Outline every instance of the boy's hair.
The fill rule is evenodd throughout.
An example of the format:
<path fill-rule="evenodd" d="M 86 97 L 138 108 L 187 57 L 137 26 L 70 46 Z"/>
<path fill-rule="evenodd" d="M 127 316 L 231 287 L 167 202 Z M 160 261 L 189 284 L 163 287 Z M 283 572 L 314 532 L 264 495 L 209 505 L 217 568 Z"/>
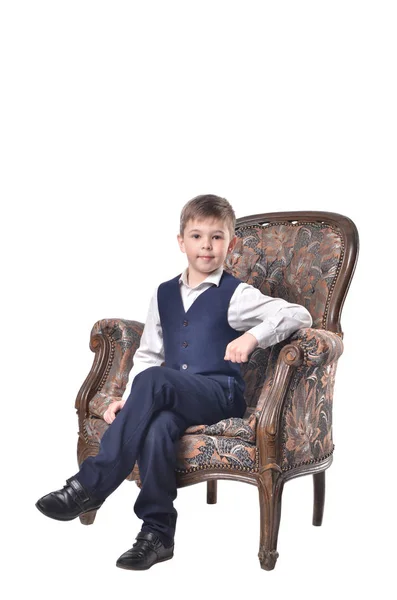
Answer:
<path fill-rule="evenodd" d="M 228 201 L 224 198 L 210 194 L 196 196 L 186 203 L 181 212 L 180 221 L 180 234 L 183 238 L 185 228 L 187 223 L 191 219 L 201 220 L 207 218 L 215 218 L 224 221 L 229 230 L 231 240 L 235 234 L 235 226 L 236 218 L 234 210 Z"/>

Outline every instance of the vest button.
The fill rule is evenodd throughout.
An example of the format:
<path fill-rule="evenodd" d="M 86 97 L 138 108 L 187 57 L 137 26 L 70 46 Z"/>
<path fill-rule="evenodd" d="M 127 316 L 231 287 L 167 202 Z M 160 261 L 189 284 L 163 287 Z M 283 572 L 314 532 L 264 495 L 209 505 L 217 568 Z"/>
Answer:
<path fill-rule="evenodd" d="M 187 364 L 183 364 L 182 367 L 182 369 L 187 369 L 188 367 L 188 365 Z"/>
<path fill-rule="evenodd" d="M 186 320 L 183 321 L 183 326 L 187 326 L 188 325 L 188 321 Z"/>
<path fill-rule="evenodd" d="M 188 344 L 185 340 L 182 345 L 183 347 L 187 347 L 188 345 Z"/>

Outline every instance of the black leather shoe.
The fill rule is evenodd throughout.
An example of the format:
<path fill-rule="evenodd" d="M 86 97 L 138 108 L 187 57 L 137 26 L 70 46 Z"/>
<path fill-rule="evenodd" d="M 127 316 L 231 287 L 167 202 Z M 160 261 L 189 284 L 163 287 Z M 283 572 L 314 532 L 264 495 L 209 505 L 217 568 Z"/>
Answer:
<path fill-rule="evenodd" d="M 133 570 L 146 570 L 156 563 L 171 559 L 174 551 L 174 544 L 170 547 L 165 547 L 159 538 L 154 533 L 147 531 L 142 531 L 134 538 L 138 541 L 134 543 L 132 548 L 119 557 L 116 563 L 116 567 Z"/>
<path fill-rule="evenodd" d="M 40 512 L 49 517 L 57 520 L 68 521 L 73 519 L 86 512 L 100 508 L 104 501 L 99 501 L 95 498 L 89 495 L 76 478 L 72 477 L 66 480 L 67 484 L 60 490 L 51 493 L 44 496 L 37 501 L 36 506 Z"/>

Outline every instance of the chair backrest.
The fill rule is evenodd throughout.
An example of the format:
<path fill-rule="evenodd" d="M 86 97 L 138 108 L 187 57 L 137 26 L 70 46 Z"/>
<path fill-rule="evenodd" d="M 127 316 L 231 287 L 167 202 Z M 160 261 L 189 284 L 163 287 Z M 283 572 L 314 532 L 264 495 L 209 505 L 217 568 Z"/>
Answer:
<path fill-rule="evenodd" d="M 235 233 L 238 239 L 233 251 L 227 255 L 224 265 L 225 270 L 242 280 L 258 288 L 262 293 L 306 306 L 313 318 L 313 327 L 326 329 L 336 332 L 341 332 L 340 316 L 343 304 L 353 275 L 358 253 L 358 231 L 352 220 L 340 214 L 328 212 L 299 211 L 295 212 L 265 213 L 237 219 Z"/>
<path fill-rule="evenodd" d="M 299 211 L 257 214 L 237 219 L 235 233 L 238 240 L 233 250 L 225 258 L 224 269 L 236 277 L 258 288 L 262 293 L 305 306 L 311 314 L 314 328 L 326 329 L 342 334 L 340 318 L 342 308 L 354 271 L 358 255 L 359 241 L 357 229 L 352 220 L 345 216 L 333 212 Z M 258 349 L 253 352 L 248 363 L 242 365 L 242 373 L 246 382 L 246 400 L 249 407 L 255 408 L 265 380 L 270 386 L 279 348 L 273 347 L 265 349 Z"/>

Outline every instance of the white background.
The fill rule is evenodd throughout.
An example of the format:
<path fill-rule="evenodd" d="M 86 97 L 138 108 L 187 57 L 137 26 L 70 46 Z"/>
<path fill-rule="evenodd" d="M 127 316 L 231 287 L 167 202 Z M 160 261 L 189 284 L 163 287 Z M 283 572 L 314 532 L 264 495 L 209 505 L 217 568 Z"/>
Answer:
<path fill-rule="evenodd" d="M 394 366 L 386 348 L 396 329 L 393 303 L 396 181 L 396 18 L 394 2 L 224 1 L 10 1 L 0 3 L 1 164 L 3 304 L 2 379 L 3 403 L 2 534 L 8 597 L 72 598 L 195 597 L 279 596 L 283 598 L 334 597 L 355 593 L 392 597 L 394 498 L 391 491 L 395 466 Z M 142 573 L 115 568 L 116 558 L 131 546 L 141 524 L 132 510 L 139 488 L 125 481 L 105 503 L 92 526 L 83 527 L 78 520 L 64 523 L 45 518 L 33 505 L 39 497 L 63 486 L 76 469 L 77 418 L 73 401 L 93 362 L 88 342 L 92 325 L 100 318 L 119 317 L 144 321 L 154 286 L 181 271 L 187 263 L 176 242 L 180 211 L 185 202 L 199 193 L 216 193 L 229 199 L 238 217 L 276 210 L 327 210 L 348 215 L 359 228 L 361 246 L 358 266 L 342 313 L 345 351 L 339 362 L 334 397 L 334 461 L 328 473 L 323 527 L 312 527 L 312 477 L 301 477 L 285 485 L 278 548 L 280 555 L 274 572 L 259 569 L 259 505 L 256 487 L 220 480 L 217 505 L 206 505 L 206 483 L 179 489 L 175 505 L 179 513 L 174 558 Z"/>

